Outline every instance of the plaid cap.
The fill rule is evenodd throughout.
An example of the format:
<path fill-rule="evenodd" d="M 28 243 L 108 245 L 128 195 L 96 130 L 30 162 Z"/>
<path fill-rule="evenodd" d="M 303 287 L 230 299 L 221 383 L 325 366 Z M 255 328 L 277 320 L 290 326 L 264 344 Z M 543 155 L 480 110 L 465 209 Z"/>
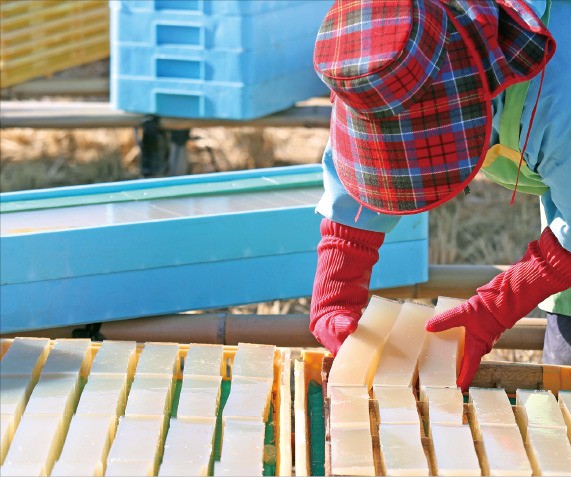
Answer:
<path fill-rule="evenodd" d="M 322 24 L 315 44 L 314 65 L 317 73 L 332 91 L 331 139 L 333 160 L 340 179 L 351 196 L 370 209 L 389 214 L 410 214 L 430 209 L 450 199 L 464 188 L 479 170 L 488 147 L 491 128 L 491 100 L 511 84 L 528 80 L 540 71 L 555 52 L 555 43 L 551 35 L 524 0 L 336 0 Z"/>

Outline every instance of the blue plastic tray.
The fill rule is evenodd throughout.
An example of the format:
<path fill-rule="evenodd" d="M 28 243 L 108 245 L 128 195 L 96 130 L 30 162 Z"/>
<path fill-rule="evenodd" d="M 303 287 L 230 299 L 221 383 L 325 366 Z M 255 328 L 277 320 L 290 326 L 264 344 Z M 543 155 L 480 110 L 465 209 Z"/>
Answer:
<path fill-rule="evenodd" d="M 305 70 L 309 72 L 313 71 L 312 55 L 314 36 L 291 40 L 286 47 L 274 47 L 256 50 L 244 50 L 238 51 L 214 49 L 192 49 L 175 46 L 157 47 L 125 44 L 112 46 L 112 71 L 115 76 L 122 79 L 134 78 L 143 79 L 197 80 L 206 81 L 256 84 L 291 74 L 294 71 Z M 326 91 L 321 85 L 319 90 Z"/>
<path fill-rule="evenodd" d="M 309 165 L 235 172 L 0 194 L 0 278 L 0 332 L 4 333 L 43 328 L 98 322 L 307 296 L 311 294 L 317 258 L 316 254 L 321 217 L 313 211 L 322 191 L 321 165 Z M 382 246 L 379 263 L 374 269 L 370 285 L 375 289 L 419 283 L 428 280 L 428 218 L 427 213 L 404 217 Z"/>
<path fill-rule="evenodd" d="M 199 10 L 185 9 L 171 10 L 139 9 L 129 8 L 129 2 L 121 1 L 111 3 L 111 44 L 136 44 L 148 46 L 175 46 L 191 48 L 220 49 L 264 49 L 271 47 L 287 48 L 290 40 L 313 36 L 314 42 L 321 23 L 332 3 L 332 0 L 294 2 L 289 7 L 276 10 L 262 9 L 254 14 L 238 15 L 206 14 Z M 243 4 L 245 8 L 249 2 L 238 1 L 234 4 Z M 146 2 L 150 7 L 153 2 Z"/>
<path fill-rule="evenodd" d="M 189 118 L 219 118 L 239 120 L 261 117 L 291 107 L 298 101 L 325 94 L 328 90 L 311 68 L 298 71 L 256 84 L 215 82 L 180 79 L 143 79 L 135 77 L 111 77 L 111 91 L 110 100 L 113 108 L 134 112 L 158 114 L 156 115 Z"/>
<path fill-rule="evenodd" d="M 124 9 L 134 10 L 151 11 L 176 10 L 177 11 L 193 11 L 208 14 L 241 15 L 248 14 L 256 14 L 299 5 L 307 2 L 307 0 L 121 0 L 120 3 Z"/>

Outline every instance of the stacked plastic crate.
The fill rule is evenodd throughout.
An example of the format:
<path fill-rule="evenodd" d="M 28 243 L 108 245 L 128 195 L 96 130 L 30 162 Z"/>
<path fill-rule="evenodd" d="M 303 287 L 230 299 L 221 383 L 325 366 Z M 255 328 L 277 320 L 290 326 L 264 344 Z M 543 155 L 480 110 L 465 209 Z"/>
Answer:
<path fill-rule="evenodd" d="M 84 0 L 80 1 L 64 0 L 1 0 L 0 5 L 0 81 L 3 88 L 69 68 L 109 57 L 109 8 L 106 0 Z"/>
<path fill-rule="evenodd" d="M 327 93 L 327 89 L 315 74 L 312 63 L 313 50 L 317 31 L 333 0 L 111 0 L 111 103 L 116 109 L 174 117 L 244 119 L 260 117 L 292 106 L 295 102 Z"/>

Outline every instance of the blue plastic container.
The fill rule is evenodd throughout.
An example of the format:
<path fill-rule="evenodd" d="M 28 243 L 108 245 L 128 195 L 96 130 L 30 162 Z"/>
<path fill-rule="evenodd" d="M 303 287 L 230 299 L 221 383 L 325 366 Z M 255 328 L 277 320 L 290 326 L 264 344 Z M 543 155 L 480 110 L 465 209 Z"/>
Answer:
<path fill-rule="evenodd" d="M 320 217 L 314 210 L 322 191 L 321 165 L 309 165 L 63 188 L 0 194 L 0 332 L 4 333 L 222 307 L 273 300 L 310 296 L 316 267 Z M 428 214 L 405 216 L 387 237 L 381 249 L 379 263 L 374 269 L 370 286 L 375 289 L 415 284 L 428 280 Z"/>
<path fill-rule="evenodd" d="M 312 61 L 316 33 L 333 0 L 263 1 L 232 0 L 225 1 L 179 0 L 119 0 L 111 2 L 111 103 L 115 109 L 168 116 L 198 118 L 251 119 L 289 108 L 298 101 L 326 94 L 328 90 L 314 72 Z"/>

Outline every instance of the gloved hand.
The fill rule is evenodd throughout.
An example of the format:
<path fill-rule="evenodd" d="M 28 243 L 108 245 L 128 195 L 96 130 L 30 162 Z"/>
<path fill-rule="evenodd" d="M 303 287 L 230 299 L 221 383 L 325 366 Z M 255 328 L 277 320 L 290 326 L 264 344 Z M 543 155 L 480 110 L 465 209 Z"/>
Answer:
<path fill-rule="evenodd" d="M 367 231 L 336 223 L 325 218 L 320 227 L 322 238 L 317 248 L 318 261 L 312 296 L 310 314 L 310 329 L 319 342 L 335 355 L 346 337 L 355 330 L 363 309 L 368 302 L 369 284 L 373 265 L 378 261 L 378 251 L 384 240 L 385 233 Z"/>
<path fill-rule="evenodd" d="M 462 304 L 429 320 L 426 325 L 427 331 L 437 332 L 460 326 L 465 326 L 465 335 L 464 352 L 457 384 L 463 391 L 468 388 L 479 366 L 482 356 L 488 353 L 501 334 L 530 312 L 542 301 L 553 294 L 571 288 L 571 253 L 561 246 L 549 228 L 546 228 L 538 240 L 529 243 L 526 253 L 522 259 L 500 274 L 487 284 L 477 289 L 477 294 Z"/>

